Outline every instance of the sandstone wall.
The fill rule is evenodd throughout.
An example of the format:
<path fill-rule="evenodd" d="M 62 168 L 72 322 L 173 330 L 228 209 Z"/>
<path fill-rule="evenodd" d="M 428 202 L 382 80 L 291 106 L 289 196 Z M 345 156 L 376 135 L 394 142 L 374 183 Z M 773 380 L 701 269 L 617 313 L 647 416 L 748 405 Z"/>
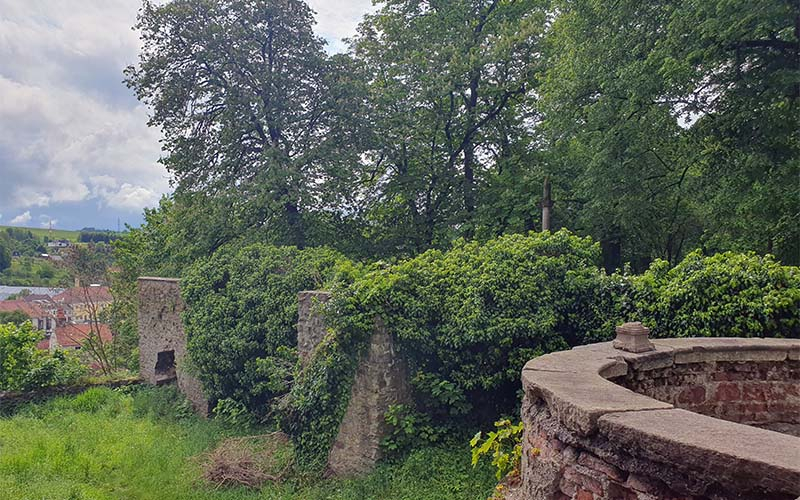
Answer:
<path fill-rule="evenodd" d="M 523 485 L 514 498 L 533 499 L 771 499 L 793 499 L 800 495 L 800 438 L 688 411 L 680 406 L 743 421 L 780 422 L 795 419 L 794 392 L 800 382 L 796 366 L 800 357 L 800 341 L 769 339 L 674 339 L 653 341 L 655 351 L 634 354 L 614 349 L 610 343 L 598 344 L 543 356 L 528 363 L 523 371 L 524 400 L 521 414 L 525 427 L 521 472 Z M 756 403 L 766 405 L 764 411 L 752 412 L 745 409 Z M 613 383 L 613 379 L 637 391 Z"/>
<path fill-rule="evenodd" d="M 406 367 L 395 351 L 393 340 L 386 327 L 377 320 L 366 354 L 359 364 L 351 391 L 348 406 L 329 454 L 327 468 L 329 473 L 338 476 L 349 476 L 369 471 L 381 457 L 380 443 L 389 430 L 384 417 L 390 405 L 405 403 L 411 400 Z M 318 305 L 327 301 L 330 297 L 329 293 L 318 291 L 305 291 L 298 294 L 299 309 L 298 328 L 298 352 L 303 366 L 307 363 L 316 347 L 326 334 L 326 326 Z"/>
<path fill-rule="evenodd" d="M 186 336 L 182 325 L 181 314 L 185 306 L 180 295 L 179 279 L 141 277 L 139 283 L 138 325 L 140 358 L 140 375 L 144 381 L 156 385 L 176 381 L 180 390 L 189 400 L 200 415 L 207 416 L 209 411 L 209 403 L 203 394 L 200 382 L 185 370 L 183 364 L 186 353 Z"/>
<path fill-rule="evenodd" d="M 321 342 L 325 335 L 327 330 L 323 317 L 318 308 L 325 304 L 330 298 L 330 293 L 323 291 L 303 291 L 298 293 L 298 311 L 297 340 L 298 354 L 302 367 L 307 364 L 317 345 Z"/>

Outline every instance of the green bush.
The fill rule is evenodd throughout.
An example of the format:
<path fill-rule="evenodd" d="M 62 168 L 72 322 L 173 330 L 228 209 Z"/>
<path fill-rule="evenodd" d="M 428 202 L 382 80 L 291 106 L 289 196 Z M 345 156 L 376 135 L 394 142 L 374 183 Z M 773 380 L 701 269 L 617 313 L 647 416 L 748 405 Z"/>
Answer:
<path fill-rule="evenodd" d="M 0 390 L 28 390 L 57 385 L 64 385 L 75 381 L 87 373 L 86 368 L 82 366 L 77 359 L 68 353 L 61 351 L 51 353 L 37 349 L 36 343 L 43 338 L 41 332 L 34 330 L 30 322 L 25 322 L 20 325 L 12 323 L 0 324 Z"/>
<path fill-rule="evenodd" d="M 727 252 L 707 257 L 695 250 L 671 270 L 665 261 L 655 261 L 642 276 L 634 278 L 636 310 L 639 318 L 652 328 L 652 336 L 660 337 L 800 337 L 800 268 L 781 265 L 771 257 Z"/>
<path fill-rule="evenodd" d="M 459 408 L 467 412 L 471 405 L 493 419 L 497 412 L 515 403 L 521 367 L 533 357 L 581 343 L 586 333 L 598 329 L 605 319 L 596 306 L 605 275 L 599 268 L 600 247 L 587 238 L 579 238 L 563 230 L 559 232 L 504 236 L 484 243 L 458 241 L 448 252 L 432 250 L 404 262 L 366 274 L 353 297 L 371 316 L 381 316 L 397 339 L 413 374 L 419 402 L 430 412 Z"/>
<path fill-rule="evenodd" d="M 387 324 L 411 370 L 417 411 L 431 417 L 432 428 L 455 421 L 454 417 L 493 421 L 500 411 L 509 411 L 517 402 L 520 369 L 530 358 L 582 342 L 586 331 L 594 331 L 604 325 L 605 313 L 597 309 L 605 275 L 599 268 L 600 251 L 598 245 L 564 231 L 554 233 L 505 236 L 483 244 L 458 241 L 450 251 L 431 250 L 409 260 L 392 265 L 378 263 L 367 269 L 356 269 L 341 278 L 326 309 L 331 331 L 292 390 L 291 408 L 285 421 L 288 432 L 293 436 L 299 459 L 313 466 L 321 465 L 337 430 L 346 405 L 353 374 L 378 316 Z"/>
<path fill-rule="evenodd" d="M 297 292 L 321 287 L 342 257 L 334 251 L 323 248 L 300 250 L 293 247 L 277 247 L 259 244 L 242 247 L 225 247 L 208 258 L 201 259 L 188 269 L 183 278 L 181 288 L 187 307 L 183 320 L 186 328 L 191 363 L 211 400 L 230 400 L 240 404 L 258 416 L 269 414 L 273 404 L 290 389 L 296 362 Z"/>

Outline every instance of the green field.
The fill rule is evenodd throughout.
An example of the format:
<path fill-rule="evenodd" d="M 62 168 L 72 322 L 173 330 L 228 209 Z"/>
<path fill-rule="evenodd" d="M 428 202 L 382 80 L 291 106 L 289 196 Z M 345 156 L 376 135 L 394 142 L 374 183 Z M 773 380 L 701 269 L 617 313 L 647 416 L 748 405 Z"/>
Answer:
<path fill-rule="evenodd" d="M 356 500 L 482 500 L 491 494 L 494 483 L 493 472 L 487 467 L 471 468 L 468 444 L 418 450 L 402 461 L 383 464 L 367 476 L 349 480 L 291 479 L 281 484 L 269 484 L 260 490 L 210 487 L 200 480 L 200 467 L 195 457 L 212 447 L 221 439 L 236 433 L 233 429 L 222 427 L 218 422 L 198 419 L 176 405 L 177 393 L 171 387 L 131 390 L 92 389 L 78 396 L 58 398 L 47 403 L 29 406 L 10 417 L 0 418 L 0 490 L 4 499 L 92 500 L 97 499 L 164 499 L 241 500 L 249 499 Z"/>
<path fill-rule="evenodd" d="M 69 273 L 64 269 L 47 260 L 30 257 L 21 257 L 17 258 L 13 258 L 10 267 L 0 272 L 0 284 L 12 286 L 22 286 L 55 287 L 63 286 L 69 282 Z"/>
<path fill-rule="evenodd" d="M 57 240 L 62 239 L 77 242 L 79 237 L 80 231 L 65 230 L 61 229 L 34 228 L 11 226 L 4 226 L 0 225 L 0 230 L 4 229 L 8 227 L 14 227 L 12 228 L 27 230 L 34 234 L 35 237 L 42 238 L 47 237 L 51 240 Z"/>

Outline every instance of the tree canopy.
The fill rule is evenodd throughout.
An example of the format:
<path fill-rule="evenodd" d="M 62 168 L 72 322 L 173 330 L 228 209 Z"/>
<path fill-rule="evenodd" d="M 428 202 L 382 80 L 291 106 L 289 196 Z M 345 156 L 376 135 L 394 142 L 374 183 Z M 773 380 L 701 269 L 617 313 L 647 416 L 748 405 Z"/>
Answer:
<path fill-rule="evenodd" d="M 234 240 L 303 246 L 328 245 L 356 258 L 415 255 L 429 248 L 446 248 L 455 237 L 483 240 L 503 234 L 540 230 L 541 191 L 546 177 L 553 185 L 553 228 L 566 227 L 600 241 L 605 265 L 610 270 L 629 262 L 639 271 L 659 257 L 675 264 L 693 249 L 770 252 L 786 263 L 800 263 L 800 138 L 797 132 L 800 89 L 800 7 L 787 0 L 768 0 L 755 6 L 745 1 L 603 2 L 588 0 L 382 0 L 362 21 L 347 53 L 330 55 L 313 31 L 314 13 L 302 0 L 174 0 L 161 5 L 146 1 L 138 21 L 144 43 L 139 63 L 126 69 L 127 83 L 152 110 L 150 123 L 164 132 L 164 162 L 176 187 L 171 200 L 146 218 L 159 224 L 140 231 L 168 243 L 151 267 L 188 263 Z"/>

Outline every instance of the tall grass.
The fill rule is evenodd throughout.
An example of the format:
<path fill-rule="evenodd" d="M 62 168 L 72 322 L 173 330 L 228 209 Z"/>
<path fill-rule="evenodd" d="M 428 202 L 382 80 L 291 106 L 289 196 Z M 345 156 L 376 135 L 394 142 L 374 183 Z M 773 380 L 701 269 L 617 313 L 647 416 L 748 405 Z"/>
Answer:
<path fill-rule="evenodd" d="M 418 450 L 401 462 L 381 465 L 368 475 L 350 480 L 320 480 L 311 482 L 292 479 L 281 485 L 270 484 L 258 491 L 243 489 L 215 489 L 201 483 L 198 463 L 192 459 L 215 445 L 219 440 L 237 432 L 216 422 L 195 418 L 172 388 L 151 388 L 132 391 L 96 388 L 74 397 L 59 398 L 44 404 L 26 407 L 11 417 L 0 419 L 0 497 L 10 499 L 232 499 L 296 499 L 323 500 L 405 499 L 410 500 L 485 499 L 493 487 L 491 470 L 470 468 L 467 447 Z"/>

